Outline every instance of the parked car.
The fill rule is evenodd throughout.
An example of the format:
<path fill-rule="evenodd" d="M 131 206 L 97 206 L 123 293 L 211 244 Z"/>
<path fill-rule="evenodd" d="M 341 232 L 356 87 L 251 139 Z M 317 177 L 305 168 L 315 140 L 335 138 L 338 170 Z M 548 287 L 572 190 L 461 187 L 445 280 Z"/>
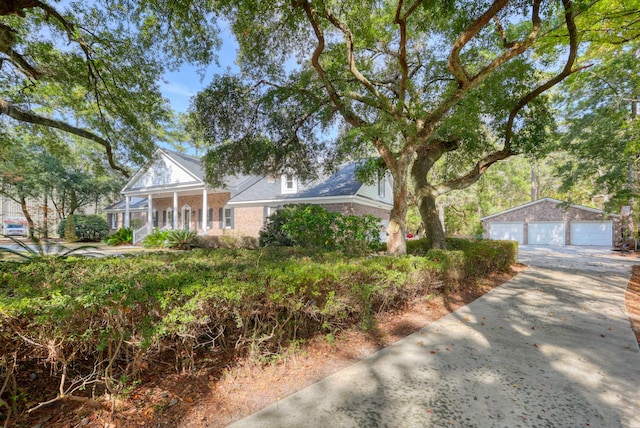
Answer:
<path fill-rule="evenodd" d="M 4 228 L 4 234 L 7 236 L 27 236 L 27 228 L 25 225 L 17 223 L 5 223 Z"/>

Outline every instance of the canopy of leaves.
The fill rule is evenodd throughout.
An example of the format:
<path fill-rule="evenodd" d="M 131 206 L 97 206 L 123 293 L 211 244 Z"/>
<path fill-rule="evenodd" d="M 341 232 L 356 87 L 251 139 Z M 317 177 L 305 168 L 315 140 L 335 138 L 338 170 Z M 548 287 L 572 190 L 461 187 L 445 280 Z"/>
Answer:
<path fill-rule="evenodd" d="M 5 2 L 0 8 L 0 128 L 7 128 L 19 123 L 29 123 L 54 129 L 89 140 L 106 156 L 112 168 L 128 174 L 127 164 L 144 162 L 152 152 L 155 142 L 167 136 L 165 129 L 172 126 L 172 114 L 158 87 L 163 73 L 185 61 L 206 64 L 213 60 L 213 50 L 219 43 L 215 23 L 208 11 L 209 3 L 186 0 L 172 1 L 120 1 L 102 0 L 93 2 L 75 1 L 61 3 L 35 0 Z"/>

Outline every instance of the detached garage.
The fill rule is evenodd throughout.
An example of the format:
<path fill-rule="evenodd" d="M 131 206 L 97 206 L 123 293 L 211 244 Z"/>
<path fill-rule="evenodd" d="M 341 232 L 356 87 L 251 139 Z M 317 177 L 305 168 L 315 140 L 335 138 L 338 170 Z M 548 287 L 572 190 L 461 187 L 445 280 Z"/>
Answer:
<path fill-rule="evenodd" d="M 612 246 L 620 235 L 620 215 L 605 214 L 602 210 L 570 204 L 551 198 L 545 198 L 485 217 L 481 219 L 483 225 L 485 238 L 500 240 L 514 240 L 523 245 L 555 245 Z"/>

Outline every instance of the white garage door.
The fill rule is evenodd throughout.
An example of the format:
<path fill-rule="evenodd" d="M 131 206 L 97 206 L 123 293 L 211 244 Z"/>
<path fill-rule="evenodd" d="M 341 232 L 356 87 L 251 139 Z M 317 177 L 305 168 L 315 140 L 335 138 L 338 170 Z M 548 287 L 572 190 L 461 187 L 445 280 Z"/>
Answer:
<path fill-rule="evenodd" d="M 489 235 L 490 239 L 499 240 L 512 240 L 516 241 L 520 244 L 524 243 L 523 242 L 523 229 L 524 231 L 523 223 L 502 223 L 497 222 L 489 224 Z"/>
<path fill-rule="evenodd" d="M 571 222 L 570 229 L 572 245 L 591 245 L 612 246 L 612 221 L 594 222 L 575 222 Z"/>
<path fill-rule="evenodd" d="M 565 228 L 563 222 L 532 222 L 528 224 L 528 244 L 533 245 L 553 245 L 560 246 L 565 244 Z"/>

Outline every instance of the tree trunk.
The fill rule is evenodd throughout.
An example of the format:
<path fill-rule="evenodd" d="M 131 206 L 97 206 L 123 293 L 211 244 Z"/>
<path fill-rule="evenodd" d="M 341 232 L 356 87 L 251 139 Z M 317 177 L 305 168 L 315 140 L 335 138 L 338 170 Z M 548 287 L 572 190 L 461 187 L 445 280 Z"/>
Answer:
<path fill-rule="evenodd" d="M 27 205 L 25 197 L 20 197 L 20 203 L 22 212 L 27 221 L 29 230 L 29 237 L 33 239 L 35 238 L 35 233 L 34 235 L 35 227 L 33 220 L 28 211 Z"/>
<path fill-rule="evenodd" d="M 48 202 L 49 204 L 48 195 L 45 191 L 44 197 L 44 201 L 43 224 L 43 235 L 44 239 L 48 239 L 49 237 L 49 209 Z"/>
<path fill-rule="evenodd" d="M 439 211 L 436 202 L 436 196 L 431 191 L 422 192 L 418 197 L 418 207 L 423 223 L 425 230 L 425 237 L 429 248 L 435 248 L 442 249 L 446 248 L 444 231 L 440 220 Z"/>
<path fill-rule="evenodd" d="M 389 223 L 386 229 L 387 235 L 387 253 L 391 255 L 402 255 L 406 254 L 406 217 L 408 209 L 407 199 L 408 197 L 408 191 L 407 168 L 399 167 L 396 175 L 392 173 L 394 177 L 393 186 L 393 207 L 390 213 Z"/>

